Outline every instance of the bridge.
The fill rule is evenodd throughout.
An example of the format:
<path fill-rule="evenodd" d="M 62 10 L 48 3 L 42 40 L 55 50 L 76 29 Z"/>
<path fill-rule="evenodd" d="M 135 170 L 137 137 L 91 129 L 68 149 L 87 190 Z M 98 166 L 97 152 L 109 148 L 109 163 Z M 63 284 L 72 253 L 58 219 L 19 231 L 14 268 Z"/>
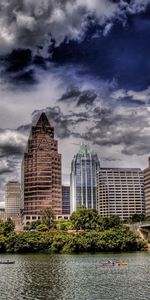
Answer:
<path fill-rule="evenodd" d="M 134 234 L 138 235 L 141 239 L 149 241 L 147 242 L 150 243 L 150 220 L 149 222 L 145 221 L 144 222 L 140 222 L 132 224 L 126 224 L 127 228 L 128 226 L 133 233 L 134 231 Z"/>
<path fill-rule="evenodd" d="M 139 225 L 139 230 L 141 234 L 142 234 L 144 239 L 148 241 L 150 244 L 150 222 L 141 222 Z"/>

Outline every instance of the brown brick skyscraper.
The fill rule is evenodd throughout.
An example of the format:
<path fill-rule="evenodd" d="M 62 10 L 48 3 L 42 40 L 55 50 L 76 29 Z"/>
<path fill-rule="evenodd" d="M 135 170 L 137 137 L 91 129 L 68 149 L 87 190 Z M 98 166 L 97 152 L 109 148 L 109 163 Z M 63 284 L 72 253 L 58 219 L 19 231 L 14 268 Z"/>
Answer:
<path fill-rule="evenodd" d="M 24 208 L 24 215 L 26 215 L 26 220 L 35 220 L 39 218 L 41 210 L 49 208 L 53 210 L 56 215 L 62 213 L 62 199 L 61 176 L 61 156 L 62 155 L 58 154 L 57 142 L 54 138 L 54 128 L 50 124 L 45 113 L 42 113 L 36 125 L 32 127 L 28 143 L 26 153 L 25 151 L 22 167 L 22 184 L 23 188 Z"/>

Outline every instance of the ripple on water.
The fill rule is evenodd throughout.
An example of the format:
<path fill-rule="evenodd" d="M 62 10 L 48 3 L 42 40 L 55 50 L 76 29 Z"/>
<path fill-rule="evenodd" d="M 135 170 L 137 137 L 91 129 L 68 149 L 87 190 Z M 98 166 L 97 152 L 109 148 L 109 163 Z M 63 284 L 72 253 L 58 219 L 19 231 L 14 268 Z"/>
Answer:
<path fill-rule="evenodd" d="M 149 285 L 150 271 L 149 267 L 150 263 L 150 257 L 149 253 L 139 253 L 130 253 L 115 255 L 109 254 L 89 255 L 91 254 L 77 255 L 8 255 L 6 259 L 15 260 L 15 265 L 0 265 L 0 300 L 6 299 L 9 300 L 43 300 L 48 299 L 67 300 L 150 300 L 150 290 Z M 105 268 L 97 267 L 96 264 L 100 259 L 117 258 L 129 260 L 128 266 L 121 267 Z M 1 259 L 5 259 L 6 255 L 1 255 Z"/>

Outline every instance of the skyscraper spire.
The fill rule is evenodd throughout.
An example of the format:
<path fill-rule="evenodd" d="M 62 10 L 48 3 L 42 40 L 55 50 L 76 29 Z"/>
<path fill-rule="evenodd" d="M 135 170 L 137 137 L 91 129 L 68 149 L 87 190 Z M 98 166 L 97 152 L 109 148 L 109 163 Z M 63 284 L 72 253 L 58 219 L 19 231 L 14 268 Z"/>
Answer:
<path fill-rule="evenodd" d="M 45 113 L 43 112 L 42 112 L 37 122 L 36 126 L 44 126 L 42 125 L 50 126 L 49 120 L 48 119 Z"/>
<path fill-rule="evenodd" d="M 32 134 L 41 132 L 42 134 L 42 132 L 47 134 L 52 138 L 54 138 L 54 129 L 51 125 L 45 113 L 43 112 L 42 112 L 35 126 L 32 127 L 31 134 L 34 135 Z"/>

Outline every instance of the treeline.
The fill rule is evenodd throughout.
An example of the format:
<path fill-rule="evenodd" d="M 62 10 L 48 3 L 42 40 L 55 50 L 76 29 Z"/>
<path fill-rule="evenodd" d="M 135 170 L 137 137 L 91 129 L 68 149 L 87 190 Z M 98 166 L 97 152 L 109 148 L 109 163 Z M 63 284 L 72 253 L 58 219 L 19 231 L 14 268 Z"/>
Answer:
<path fill-rule="evenodd" d="M 135 214 L 129 218 L 125 220 L 121 220 L 119 216 L 114 215 L 108 218 L 109 217 L 103 217 L 97 214 L 99 213 L 94 209 L 87 209 L 83 207 L 82 207 L 75 212 L 72 213 L 72 214 L 69 221 L 62 220 L 56 221 L 55 221 L 53 212 L 49 209 L 43 210 L 41 213 L 42 217 L 41 220 L 34 222 L 29 226 L 27 226 L 23 229 L 28 230 L 46 231 L 49 229 L 66 230 L 64 231 L 71 230 L 82 230 L 91 231 L 89 230 L 103 231 L 111 228 L 115 228 L 123 225 L 124 224 L 130 224 L 139 222 L 144 221 L 150 221 L 149 217 L 145 217 L 145 215 L 141 214 Z"/>
<path fill-rule="evenodd" d="M 39 222 L 34 223 L 34 229 L 28 228 L 32 230 L 16 233 L 14 230 L 14 226 L 11 221 L 5 222 L 0 222 L 0 252 L 13 253 L 68 253 L 91 252 L 125 251 L 129 251 L 144 250 L 146 246 L 145 242 L 138 240 L 136 236 L 126 227 L 122 223 L 119 217 L 113 216 L 110 218 L 103 218 L 99 216 L 95 210 L 82 208 L 71 215 L 71 221 L 54 221 L 52 212 L 48 211 L 45 211 L 40 224 Z M 73 228 L 73 232 L 69 230 Z"/>
<path fill-rule="evenodd" d="M 10 253 L 68 253 L 91 252 L 128 251 L 144 250 L 145 244 L 141 241 L 137 241 L 135 235 L 126 228 L 115 229 L 114 228 L 100 232 L 92 231 L 88 232 L 84 232 L 77 234 L 72 234 L 65 232 L 54 232 L 56 233 L 48 232 L 23 232 L 17 233 L 13 232 L 6 236 L 0 234 L 0 252 L 3 253 L 5 252 Z"/>

